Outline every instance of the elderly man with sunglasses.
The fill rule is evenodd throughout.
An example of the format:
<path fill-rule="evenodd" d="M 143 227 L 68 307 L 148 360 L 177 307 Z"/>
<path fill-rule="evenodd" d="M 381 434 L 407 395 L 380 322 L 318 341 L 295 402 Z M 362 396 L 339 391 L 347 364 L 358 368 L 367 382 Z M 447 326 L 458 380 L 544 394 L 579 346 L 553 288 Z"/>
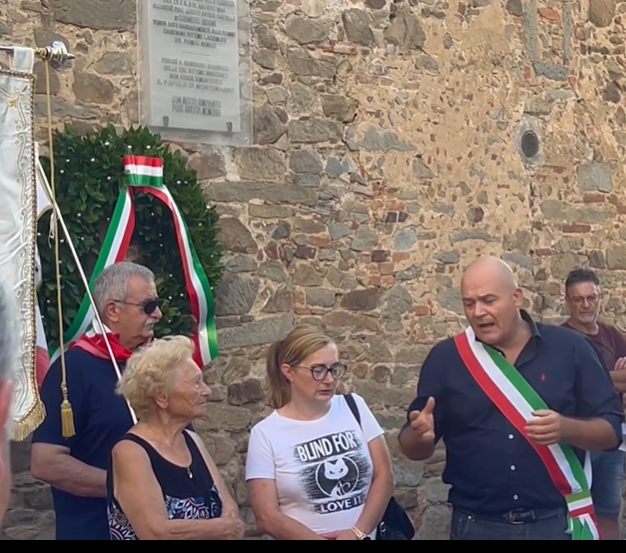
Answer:
<path fill-rule="evenodd" d="M 51 485 L 56 517 L 56 541 L 110 541 L 106 497 L 106 473 L 112 449 L 134 424 L 130 411 L 124 399 L 115 393 L 118 380 L 102 331 L 106 333 L 118 366 L 122 370 L 133 352 L 153 339 L 155 325 L 162 318 L 154 275 L 147 267 L 126 262 L 111 265 L 102 272 L 96 281 L 93 291 L 95 306 L 105 327 L 81 337 L 66 353 L 65 360 L 69 398 L 73 410 L 76 435 L 68 439 L 64 438 L 62 428 L 61 405 L 63 401 L 61 359 L 57 360 L 50 369 L 43 384 L 41 394 L 47 413 L 46 419 L 33 436 L 32 459 L 32 473 L 34 477 Z"/>

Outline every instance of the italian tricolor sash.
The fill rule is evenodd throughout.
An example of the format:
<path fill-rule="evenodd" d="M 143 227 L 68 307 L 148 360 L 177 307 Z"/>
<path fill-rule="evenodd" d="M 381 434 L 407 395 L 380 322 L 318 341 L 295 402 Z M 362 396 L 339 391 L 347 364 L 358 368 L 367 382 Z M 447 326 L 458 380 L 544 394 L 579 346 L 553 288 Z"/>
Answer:
<path fill-rule="evenodd" d="M 455 337 L 456 346 L 465 365 L 478 384 L 502 413 L 522 435 L 526 436 L 525 430 L 527 422 L 533 418 L 532 413 L 539 410 L 549 410 L 547 405 L 513 365 L 497 351 L 476 340 L 475 334 L 470 327 L 463 333 Z M 596 541 L 600 538 L 590 491 L 592 478 L 589 454 L 587 456 L 584 469 L 570 445 L 539 446 L 529 441 L 544 463 L 555 485 L 565 498 L 569 513 L 569 525 L 573 540 Z"/>
<path fill-rule="evenodd" d="M 164 168 L 163 159 L 143 156 L 125 156 L 123 161 L 128 185 L 121 189 L 102 248 L 92 275 L 89 285 L 92 290 L 96 279 L 104 269 L 114 263 L 123 261 L 126 257 L 135 228 L 135 218 L 134 197 L 138 194 L 148 194 L 160 200 L 171 212 L 178 242 L 187 291 L 191 302 L 191 310 L 196 323 L 193 333 L 193 341 L 195 345 L 195 359 L 200 367 L 204 367 L 217 357 L 219 353 L 215 320 L 215 307 L 211 284 L 198 256 L 185 220 L 172 195 L 163 180 Z M 90 299 L 86 293 L 78 312 L 67 333 L 66 348 L 88 331 L 92 324 L 94 315 Z M 61 354 L 61 347 L 50 352 L 51 362 L 55 361 Z"/>

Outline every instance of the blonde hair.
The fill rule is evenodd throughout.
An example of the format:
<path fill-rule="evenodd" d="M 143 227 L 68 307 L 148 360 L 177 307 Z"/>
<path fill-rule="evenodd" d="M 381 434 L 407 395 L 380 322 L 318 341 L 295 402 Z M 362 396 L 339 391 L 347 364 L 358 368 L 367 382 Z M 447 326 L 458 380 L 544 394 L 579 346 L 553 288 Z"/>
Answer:
<path fill-rule="evenodd" d="M 133 354 L 128 362 L 117 387 L 117 392 L 127 400 L 139 419 L 143 418 L 153 410 L 155 405 L 154 400 L 158 393 L 170 393 L 175 383 L 175 367 L 186 361 L 192 359 L 195 349 L 193 343 L 189 338 L 182 336 L 173 336 L 152 341 L 148 346 L 142 348 Z"/>
<path fill-rule="evenodd" d="M 306 358 L 334 342 L 317 328 L 313 326 L 298 326 L 283 340 L 275 343 L 268 349 L 266 364 L 267 374 L 270 390 L 270 404 L 275 409 L 279 409 L 285 406 L 291 399 L 291 384 L 284 375 L 281 368 L 284 364 L 294 367 L 302 363 Z"/>

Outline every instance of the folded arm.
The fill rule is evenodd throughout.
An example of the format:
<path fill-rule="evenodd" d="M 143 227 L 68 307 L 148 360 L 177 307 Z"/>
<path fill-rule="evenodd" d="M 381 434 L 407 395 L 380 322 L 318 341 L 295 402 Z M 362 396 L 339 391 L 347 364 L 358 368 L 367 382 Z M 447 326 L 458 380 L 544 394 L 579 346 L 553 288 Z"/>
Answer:
<path fill-rule="evenodd" d="M 623 394 L 626 393 L 626 369 L 622 369 L 620 370 L 616 370 L 612 371 L 610 375 L 614 386 L 617 391 Z"/>
<path fill-rule="evenodd" d="M 562 441 L 572 446 L 588 451 L 601 451 L 614 449 L 619 446 L 621 442 L 617 437 L 612 424 L 606 420 L 599 418 L 588 420 L 579 420 L 563 417 L 561 421 L 561 427 Z"/>
<path fill-rule="evenodd" d="M 79 497 L 96 498 L 106 498 L 106 471 L 89 466 L 71 456 L 70 449 L 62 446 L 35 442 L 32 446 L 31 461 L 31 473 L 34 478 L 44 482 L 55 488 Z"/>
<path fill-rule="evenodd" d="M 242 540 L 244 528 L 242 521 L 230 517 L 207 520 L 170 520 L 164 503 L 162 490 L 155 476 L 148 456 L 143 448 L 130 441 L 122 441 L 113 450 L 113 478 L 114 494 L 140 541 L 194 541 L 209 540 L 213 541 Z"/>

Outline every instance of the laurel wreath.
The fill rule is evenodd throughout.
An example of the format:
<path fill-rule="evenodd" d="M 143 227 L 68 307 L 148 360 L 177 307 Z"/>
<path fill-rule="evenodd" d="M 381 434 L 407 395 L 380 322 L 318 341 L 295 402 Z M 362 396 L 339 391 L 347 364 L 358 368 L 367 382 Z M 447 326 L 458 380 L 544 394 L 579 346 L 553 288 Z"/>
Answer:
<path fill-rule="evenodd" d="M 155 134 L 142 127 L 120 133 L 111 125 L 94 134 L 82 136 L 70 125 L 54 136 L 55 184 L 57 201 L 86 276 L 90 278 L 98 257 L 120 189 L 126 185 L 123 158 L 127 155 L 142 155 L 162 158 L 164 162 L 164 182 L 183 214 L 196 250 L 214 291 L 218 287 L 224 268 L 222 260 L 224 250 L 217 240 L 219 215 L 214 206 L 208 206 L 195 172 L 189 169 L 179 151 L 174 151 Z M 156 274 L 158 291 L 163 302 L 163 318 L 156 331 L 157 337 L 176 334 L 189 335 L 195 323 L 186 289 L 179 248 L 171 212 L 159 201 L 150 196 L 139 195 L 136 200 L 136 224 L 128 259 L 149 267 Z M 59 344 L 58 311 L 56 305 L 56 266 L 53 243 L 50 234 L 50 211 L 39 220 L 37 240 L 42 270 L 42 283 L 37 294 L 49 348 L 57 348 Z M 68 330 L 77 313 L 85 294 L 85 288 L 76 263 L 65 238 L 60 236 L 60 246 L 64 331 Z M 50 159 L 41 157 L 42 167 L 50 180 Z"/>

